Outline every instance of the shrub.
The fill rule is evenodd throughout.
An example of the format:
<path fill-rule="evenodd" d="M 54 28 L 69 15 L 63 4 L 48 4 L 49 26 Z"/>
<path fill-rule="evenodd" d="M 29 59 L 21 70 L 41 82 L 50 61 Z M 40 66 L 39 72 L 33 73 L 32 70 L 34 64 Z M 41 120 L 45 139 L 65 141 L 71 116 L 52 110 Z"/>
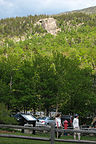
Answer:
<path fill-rule="evenodd" d="M 7 108 L 5 104 L 4 103 L 0 103 L 0 123 L 3 124 L 17 124 L 16 120 L 12 117 L 9 115 L 11 115 L 9 110 Z"/>

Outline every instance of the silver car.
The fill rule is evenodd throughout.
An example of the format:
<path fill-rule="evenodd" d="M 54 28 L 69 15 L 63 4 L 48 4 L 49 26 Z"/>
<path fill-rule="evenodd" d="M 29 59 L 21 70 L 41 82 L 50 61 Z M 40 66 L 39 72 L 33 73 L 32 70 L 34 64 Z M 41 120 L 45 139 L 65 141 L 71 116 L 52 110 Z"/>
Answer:
<path fill-rule="evenodd" d="M 55 119 L 51 117 L 40 117 L 39 119 L 38 117 L 37 123 L 41 125 L 49 125 L 51 123 L 55 122 Z"/>

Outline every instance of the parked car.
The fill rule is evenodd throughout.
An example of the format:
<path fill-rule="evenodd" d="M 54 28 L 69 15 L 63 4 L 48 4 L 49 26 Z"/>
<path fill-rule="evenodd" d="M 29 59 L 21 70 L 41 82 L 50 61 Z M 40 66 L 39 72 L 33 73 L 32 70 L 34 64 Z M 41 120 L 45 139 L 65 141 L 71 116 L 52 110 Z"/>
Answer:
<path fill-rule="evenodd" d="M 62 115 L 61 118 L 62 125 L 64 126 L 64 121 L 67 120 L 68 122 L 68 127 L 72 127 L 73 117 L 74 116 L 68 115 Z"/>
<path fill-rule="evenodd" d="M 38 125 L 49 125 L 50 123 L 55 122 L 55 119 L 51 117 L 39 117 L 36 123 Z"/>

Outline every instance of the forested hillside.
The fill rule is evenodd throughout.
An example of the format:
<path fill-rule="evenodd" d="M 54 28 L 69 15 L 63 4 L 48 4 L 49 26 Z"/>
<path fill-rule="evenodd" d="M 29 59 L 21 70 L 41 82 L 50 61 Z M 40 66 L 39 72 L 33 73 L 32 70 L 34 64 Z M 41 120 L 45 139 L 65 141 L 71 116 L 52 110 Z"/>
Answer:
<path fill-rule="evenodd" d="M 82 13 L 69 13 L 55 16 L 51 16 L 56 19 L 58 28 L 61 28 L 61 31 L 56 34 L 58 35 L 52 35 L 48 33 L 39 25 L 34 25 L 39 19 L 48 18 L 49 16 L 39 15 L 41 16 L 36 16 L 20 17 L 4 19 L 0 20 L 0 101 L 6 104 L 10 110 L 23 110 L 25 111 L 30 110 L 34 111 L 38 110 L 42 110 L 46 112 L 46 114 L 53 109 L 60 111 L 65 114 L 73 113 L 78 113 L 82 116 L 87 116 L 91 113 L 92 115 L 96 114 L 96 108 L 95 110 L 96 102 L 96 15 L 89 15 Z M 13 38 L 20 38 L 18 42 Z M 20 39 L 23 35 L 24 40 Z"/>
<path fill-rule="evenodd" d="M 96 6 L 92 6 L 92 7 L 85 8 L 80 10 L 74 11 L 77 12 L 82 12 L 88 14 L 96 14 Z"/>

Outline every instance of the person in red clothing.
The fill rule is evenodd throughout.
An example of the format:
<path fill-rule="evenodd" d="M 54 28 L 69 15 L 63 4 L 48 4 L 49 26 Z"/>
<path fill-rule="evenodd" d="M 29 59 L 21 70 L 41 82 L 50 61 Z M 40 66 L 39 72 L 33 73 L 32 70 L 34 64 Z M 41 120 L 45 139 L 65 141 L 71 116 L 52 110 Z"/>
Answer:
<path fill-rule="evenodd" d="M 64 129 L 67 129 L 68 127 L 68 121 L 66 119 L 64 122 Z M 65 135 L 67 135 L 66 131 L 64 134 Z"/>

